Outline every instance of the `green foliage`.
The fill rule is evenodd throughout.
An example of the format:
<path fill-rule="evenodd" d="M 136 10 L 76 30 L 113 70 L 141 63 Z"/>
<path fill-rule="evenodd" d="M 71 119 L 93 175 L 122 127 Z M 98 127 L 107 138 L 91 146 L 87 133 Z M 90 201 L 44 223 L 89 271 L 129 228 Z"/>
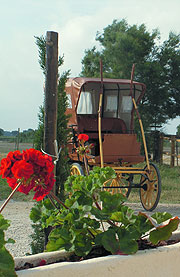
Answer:
<path fill-rule="evenodd" d="M 0 129 L 0 136 L 3 136 L 4 135 L 4 131 L 1 127 Z"/>
<path fill-rule="evenodd" d="M 161 44 L 160 43 L 160 32 L 156 29 L 151 32 L 148 31 L 145 24 L 129 26 L 125 19 L 120 21 L 114 20 L 112 24 L 105 27 L 102 33 L 97 33 L 96 39 L 100 44 L 101 48 L 99 51 L 94 47 L 86 51 L 82 63 L 82 70 L 81 75 L 88 77 L 100 77 L 99 63 L 100 57 L 103 61 L 103 75 L 107 78 L 121 78 L 130 79 L 132 64 L 136 63 L 134 80 L 145 83 L 147 88 L 147 92 L 142 100 L 142 102 L 139 107 L 139 110 L 142 116 L 145 129 L 149 128 L 152 125 L 156 127 L 164 123 L 166 123 L 169 118 L 174 118 L 178 115 L 180 115 L 180 93 L 179 89 L 180 85 L 180 53 L 179 49 L 180 41 L 180 34 L 177 35 L 171 32 L 168 39 Z"/>
<path fill-rule="evenodd" d="M 32 240 L 31 244 L 31 248 L 32 254 L 35 254 L 40 253 L 44 251 L 45 243 L 45 235 L 44 230 L 46 226 L 45 227 L 46 219 L 48 222 L 48 218 L 51 217 L 51 213 L 49 213 L 49 209 L 50 211 L 53 207 L 49 200 L 50 199 L 44 199 L 40 202 L 37 202 L 33 207 L 31 210 L 30 214 L 30 218 L 33 222 L 35 224 L 32 224 L 33 232 L 31 236 Z"/>
<path fill-rule="evenodd" d="M 31 214 L 31 218 L 35 222 L 41 220 L 43 228 L 51 227 L 52 229 L 49 236 L 49 240 L 45 250 L 50 251 L 54 251 L 62 249 L 75 252 L 78 256 L 86 256 L 91 250 L 94 245 L 98 245 L 102 246 L 114 255 L 120 251 L 126 254 L 134 254 L 138 249 L 138 241 L 143 236 L 148 233 L 150 234 L 150 240 L 156 244 L 161 240 L 169 238 L 174 230 L 178 228 L 179 218 L 170 219 L 171 215 L 167 213 L 155 213 L 151 218 L 143 213 L 135 214 L 133 210 L 124 204 L 126 198 L 120 194 L 111 194 L 110 192 L 101 190 L 105 181 L 115 178 L 115 171 L 109 167 L 104 168 L 94 167 L 88 176 L 70 176 L 65 183 L 65 190 L 69 196 L 65 201 L 66 207 L 62 206 L 59 211 L 53 208 L 49 200 L 45 200 L 41 208 L 41 212 L 33 207 Z M 169 222 L 164 225 L 161 223 L 169 219 Z"/>
<path fill-rule="evenodd" d="M 32 240 L 30 244 L 31 248 L 31 253 L 34 254 L 42 253 L 44 250 L 45 240 L 44 231 L 42 227 L 41 223 L 37 223 L 35 224 L 30 225 L 32 226 L 33 232 L 31 236 L 29 236 L 33 239 Z"/>
<path fill-rule="evenodd" d="M 35 149 L 41 150 L 43 146 L 44 129 L 44 110 L 43 106 L 40 106 L 39 109 L 38 117 L 39 119 L 38 128 L 35 133 L 34 140 Z"/>
<path fill-rule="evenodd" d="M 38 59 L 41 68 L 44 74 L 46 74 L 46 42 L 44 36 L 39 37 L 35 36 L 36 42 L 37 47 L 38 45 L 39 60 Z"/>
<path fill-rule="evenodd" d="M 4 231 L 7 230 L 10 225 L 8 220 L 4 219 L 4 218 L 0 213 L 0 276 L 3 277 L 10 277 L 17 276 L 15 272 L 14 266 L 14 262 L 13 258 L 9 252 L 5 247 L 5 244 L 10 243 L 14 243 L 14 240 L 11 239 L 5 240 L 5 236 Z"/>
<path fill-rule="evenodd" d="M 23 143 L 33 142 L 34 140 L 34 132 L 36 132 L 32 129 L 27 129 L 29 130 L 26 130 L 22 132 L 19 133 L 19 141 L 20 143 L 25 142 Z"/>
<path fill-rule="evenodd" d="M 64 197 L 64 183 L 68 176 L 70 172 L 69 164 L 67 144 L 69 137 L 69 129 L 67 128 L 69 116 L 68 117 L 65 113 L 67 108 L 67 97 L 65 91 L 64 92 L 65 83 L 70 72 L 66 72 L 61 75 L 61 76 L 58 83 L 58 106 L 57 127 L 57 141 L 60 148 L 61 146 L 61 151 L 58 162 L 57 161 L 56 168 L 56 193 L 62 200 Z"/>
<path fill-rule="evenodd" d="M 177 131 L 176 133 L 179 137 L 180 135 L 180 125 L 177 126 Z"/>

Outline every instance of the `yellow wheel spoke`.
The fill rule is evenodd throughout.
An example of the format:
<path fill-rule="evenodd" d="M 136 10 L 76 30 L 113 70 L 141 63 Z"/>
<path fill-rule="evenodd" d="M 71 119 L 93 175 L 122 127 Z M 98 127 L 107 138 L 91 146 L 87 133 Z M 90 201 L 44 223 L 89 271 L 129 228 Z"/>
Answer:
<path fill-rule="evenodd" d="M 123 188 L 123 186 L 130 186 L 130 183 L 128 179 L 127 181 L 128 177 L 129 176 L 122 176 L 122 174 L 117 173 L 116 178 L 112 180 L 109 180 L 105 181 L 103 188 L 107 191 L 111 192 L 113 194 L 117 193 L 121 193 L 122 195 L 127 196 L 130 192 L 131 191 L 127 189 L 129 188 Z M 108 188 L 108 187 L 112 187 L 113 188 Z M 107 190 L 106 188 L 107 185 Z"/>

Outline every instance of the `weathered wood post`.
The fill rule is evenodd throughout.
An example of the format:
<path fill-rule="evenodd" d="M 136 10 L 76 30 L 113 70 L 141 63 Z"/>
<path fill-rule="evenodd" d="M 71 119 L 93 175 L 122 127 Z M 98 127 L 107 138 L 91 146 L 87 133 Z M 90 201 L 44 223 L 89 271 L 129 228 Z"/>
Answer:
<path fill-rule="evenodd" d="M 18 128 L 17 137 L 16 136 L 15 150 L 19 150 L 20 134 L 20 128 Z"/>
<path fill-rule="evenodd" d="M 176 146 L 175 144 L 176 150 L 176 162 L 177 164 L 176 165 L 178 166 L 178 157 L 179 153 L 178 144 L 178 139 L 176 139 Z"/>
<path fill-rule="evenodd" d="M 45 96 L 44 119 L 44 151 L 49 154 L 51 155 L 55 155 L 55 148 L 54 143 L 56 139 L 57 131 L 57 90 L 58 68 L 58 33 L 56 32 L 48 31 L 46 35 L 46 68 L 45 91 Z M 55 191 L 55 185 L 54 187 L 54 193 Z"/>
<path fill-rule="evenodd" d="M 50 31 L 46 32 L 46 69 L 45 88 L 45 92 L 44 115 L 44 151 L 51 155 L 55 155 L 55 143 L 57 132 L 57 89 L 58 67 L 58 33 Z M 44 229 L 45 240 L 44 245 L 45 247 L 48 241 L 48 236 L 52 228 L 50 227 Z M 56 192 L 56 182 L 53 189 L 54 194 Z M 53 171 L 56 177 L 56 165 Z"/>
<path fill-rule="evenodd" d="M 161 134 L 160 137 L 160 164 L 163 164 L 163 145 L 164 139 L 163 138 L 163 134 Z"/>
<path fill-rule="evenodd" d="M 171 161 L 170 166 L 173 167 L 174 167 L 175 163 L 175 136 L 171 136 Z"/>

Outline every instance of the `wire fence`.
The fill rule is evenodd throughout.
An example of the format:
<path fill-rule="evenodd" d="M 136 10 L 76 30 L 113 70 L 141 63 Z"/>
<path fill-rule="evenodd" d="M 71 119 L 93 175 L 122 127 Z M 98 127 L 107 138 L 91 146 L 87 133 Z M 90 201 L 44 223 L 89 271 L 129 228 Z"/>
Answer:
<path fill-rule="evenodd" d="M 10 151 L 21 150 L 19 151 L 25 150 L 30 148 L 34 148 L 34 144 L 32 143 L 27 143 L 21 142 L 23 143 L 19 142 L 17 145 L 17 140 L 14 140 L 13 142 L 12 138 L 10 142 L 10 140 L 6 140 L 0 141 L 0 159 L 4 158 L 5 156 L 6 158 L 7 153 L 9 153 Z"/>

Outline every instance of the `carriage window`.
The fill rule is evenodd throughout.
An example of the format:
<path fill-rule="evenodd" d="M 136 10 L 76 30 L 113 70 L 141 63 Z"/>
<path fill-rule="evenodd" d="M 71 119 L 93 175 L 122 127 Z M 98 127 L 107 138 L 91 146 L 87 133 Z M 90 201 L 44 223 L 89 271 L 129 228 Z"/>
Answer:
<path fill-rule="evenodd" d="M 69 94 L 67 94 L 67 108 L 72 109 L 72 104 L 71 95 Z"/>
<path fill-rule="evenodd" d="M 93 99 L 92 95 L 94 95 L 90 92 L 86 91 L 82 91 L 80 97 L 77 109 L 77 114 L 92 114 L 93 112 Z"/>
<path fill-rule="evenodd" d="M 122 100 L 121 112 L 126 113 L 131 112 L 132 108 L 132 103 L 133 105 L 131 96 L 124 96 L 123 95 Z"/>
<path fill-rule="evenodd" d="M 107 112 L 105 111 L 110 112 L 116 112 L 117 110 L 117 96 L 115 95 L 107 95 L 105 109 L 104 111 Z"/>

